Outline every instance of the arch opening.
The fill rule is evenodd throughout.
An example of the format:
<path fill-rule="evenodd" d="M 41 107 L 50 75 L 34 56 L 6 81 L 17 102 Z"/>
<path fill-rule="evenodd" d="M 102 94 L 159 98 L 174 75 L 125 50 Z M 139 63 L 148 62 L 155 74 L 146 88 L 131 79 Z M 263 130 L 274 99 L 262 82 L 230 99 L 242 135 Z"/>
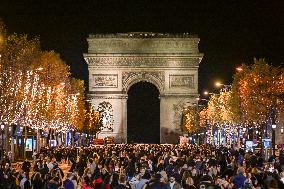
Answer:
<path fill-rule="evenodd" d="M 130 87 L 128 91 L 127 110 L 127 139 L 128 143 L 160 143 L 160 106 L 159 91 L 157 87 L 153 84 L 149 82 L 141 81 L 134 84 Z"/>

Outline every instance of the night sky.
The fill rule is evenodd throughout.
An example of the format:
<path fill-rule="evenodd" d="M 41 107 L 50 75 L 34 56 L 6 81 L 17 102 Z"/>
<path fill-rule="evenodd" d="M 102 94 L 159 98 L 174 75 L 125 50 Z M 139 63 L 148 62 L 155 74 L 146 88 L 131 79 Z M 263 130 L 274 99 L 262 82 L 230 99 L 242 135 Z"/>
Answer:
<path fill-rule="evenodd" d="M 41 43 L 43 49 L 52 49 L 59 53 L 69 66 L 74 77 L 88 81 L 87 66 L 83 59 L 82 53 L 87 52 L 87 45 L 86 38 L 91 33 L 144 32 L 160 32 L 197 34 L 201 39 L 199 49 L 205 55 L 199 69 L 199 92 L 201 93 L 206 89 L 213 90 L 216 78 L 226 84 L 230 83 L 236 66 L 244 62 L 250 63 L 254 57 L 263 58 L 276 65 L 280 65 L 284 59 L 284 3 L 280 0 L 267 1 L 257 0 L 215 0 L 185 1 L 179 0 L 161 1 L 147 0 L 142 1 L 136 0 L 123 1 L 117 0 L 113 1 L 105 0 L 100 1 L 90 0 L 57 0 L 53 1 L 35 0 L 12 2 L 2 0 L 0 4 L 0 15 L 6 24 L 9 32 L 26 33 L 32 36 L 40 36 Z"/>

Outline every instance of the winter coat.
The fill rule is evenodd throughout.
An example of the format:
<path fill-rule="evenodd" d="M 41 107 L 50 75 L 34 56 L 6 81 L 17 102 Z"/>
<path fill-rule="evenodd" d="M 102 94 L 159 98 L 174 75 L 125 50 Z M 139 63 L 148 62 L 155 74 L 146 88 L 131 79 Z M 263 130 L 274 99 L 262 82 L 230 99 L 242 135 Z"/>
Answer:
<path fill-rule="evenodd" d="M 237 189 L 238 188 L 244 188 L 244 183 L 246 179 L 246 177 L 242 174 L 241 173 L 237 175 L 233 178 L 233 182 Z"/>

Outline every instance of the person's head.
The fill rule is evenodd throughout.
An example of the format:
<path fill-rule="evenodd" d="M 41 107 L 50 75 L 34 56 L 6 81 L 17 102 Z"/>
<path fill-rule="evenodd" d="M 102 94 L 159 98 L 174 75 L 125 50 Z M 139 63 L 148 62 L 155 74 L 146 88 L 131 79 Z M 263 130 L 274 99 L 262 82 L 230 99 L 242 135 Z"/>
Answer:
<path fill-rule="evenodd" d="M 193 168 L 191 172 L 192 174 L 192 176 L 196 176 L 197 172 L 195 168 Z"/>
<path fill-rule="evenodd" d="M 102 168 L 101 171 L 101 172 L 103 175 L 107 173 L 108 173 L 108 172 L 106 168 Z"/>
<path fill-rule="evenodd" d="M 10 165 L 9 163 L 5 163 L 5 169 L 7 169 L 11 166 Z"/>
<path fill-rule="evenodd" d="M 96 179 L 100 178 L 101 177 L 101 173 L 99 172 L 95 172 L 94 177 Z"/>
<path fill-rule="evenodd" d="M 166 183 L 166 179 L 163 177 L 161 177 L 160 180 L 160 182 L 165 183 Z"/>
<path fill-rule="evenodd" d="M 246 172 L 246 177 L 250 179 L 252 176 L 250 172 L 248 172 L 247 174 Z"/>
<path fill-rule="evenodd" d="M 149 180 L 154 180 L 159 181 L 161 177 L 161 174 L 157 173 L 158 174 L 152 174 L 150 175 L 149 173 L 150 177 Z"/>
<path fill-rule="evenodd" d="M 175 177 L 171 176 L 169 178 L 169 182 L 172 183 L 176 182 L 175 181 Z"/>
<path fill-rule="evenodd" d="M 106 184 L 110 184 L 111 182 L 111 174 L 107 174 L 104 179 L 104 183 Z"/>
<path fill-rule="evenodd" d="M 284 178 L 284 172 L 283 170 L 280 174 L 280 177 L 283 178 Z"/>
<path fill-rule="evenodd" d="M 38 171 L 36 174 L 35 172 L 34 180 L 41 180 L 41 175 Z"/>
<path fill-rule="evenodd" d="M 140 170 L 140 174 L 143 176 L 144 175 L 146 171 L 145 168 L 141 168 Z"/>
<path fill-rule="evenodd" d="M 188 179 L 187 178 L 191 176 L 189 171 L 187 170 L 186 169 L 183 173 L 182 178 L 184 180 Z"/>
<path fill-rule="evenodd" d="M 57 177 L 57 170 L 53 169 L 50 171 L 51 178 L 52 177 Z"/>
<path fill-rule="evenodd" d="M 91 180 L 88 176 L 85 176 L 84 179 L 84 183 L 88 186 L 90 186 Z"/>
<path fill-rule="evenodd" d="M 190 186 L 194 185 L 194 182 L 192 178 L 190 177 L 189 176 L 186 180 L 186 184 L 188 184 Z"/>
<path fill-rule="evenodd" d="M 136 174 L 135 177 L 138 181 L 139 180 L 141 179 L 141 175 L 140 174 Z"/>
<path fill-rule="evenodd" d="M 245 171 L 243 167 L 239 167 L 237 170 L 237 174 L 244 174 Z"/>
<path fill-rule="evenodd" d="M 26 173 L 24 172 L 22 172 L 21 176 L 24 178 L 26 178 Z"/>
<path fill-rule="evenodd" d="M 88 167 L 84 169 L 84 175 L 88 175 L 86 174 L 91 173 L 90 167 L 89 169 Z"/>
<path fill-rule="evenodd" d="M 73 178 L 71 179 L 77 182 L 78 178 L 76 174 L 73 173 Z"/>
<path fill-rule="evenodd" d="M 121 174 L 120 176 L 119 174 L 119 181 L 118 179 L 119 184 L 124 184 L 125 185 L 127 180 L 125 175 Z"/>
<path fill-rule="evenodd" d="M 67 174 L 67 178 L 71 180 L 73 179 L 74 175 L 73 173 L 69 172 Z"/>

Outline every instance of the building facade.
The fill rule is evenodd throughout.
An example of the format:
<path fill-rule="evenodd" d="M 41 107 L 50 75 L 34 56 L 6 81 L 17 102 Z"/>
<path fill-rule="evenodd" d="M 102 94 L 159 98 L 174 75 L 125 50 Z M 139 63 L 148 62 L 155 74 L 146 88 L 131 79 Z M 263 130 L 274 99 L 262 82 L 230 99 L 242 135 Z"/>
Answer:
<path fill-rule="evenodd" d="M 160 94 L 160 134 L 160 143 L 175 143 L 179 140 L 178 136 L 182 135 L 181 131 L 182 109 L 189 103 L 195 103 L 198 96 L 198 67 L 203 57 L 198 48 L 199 38 L 188 34 L 172 35 L 174 34 L 148 33 L 118 33 L 120 34 L 91 35 L 87 38 L 88 44 L 88 53 L 83 55 L 88 65 L 89 75 L 89 95 L 92 103 L 96 111 L 100 112 L 100 130 L 99 137 L 113 136 L 116 143 L 122 143 L 127 142 L 127 92 L 131 86 L 141 81 L 145 81 L 151 83 L 156 86 Z"/>

